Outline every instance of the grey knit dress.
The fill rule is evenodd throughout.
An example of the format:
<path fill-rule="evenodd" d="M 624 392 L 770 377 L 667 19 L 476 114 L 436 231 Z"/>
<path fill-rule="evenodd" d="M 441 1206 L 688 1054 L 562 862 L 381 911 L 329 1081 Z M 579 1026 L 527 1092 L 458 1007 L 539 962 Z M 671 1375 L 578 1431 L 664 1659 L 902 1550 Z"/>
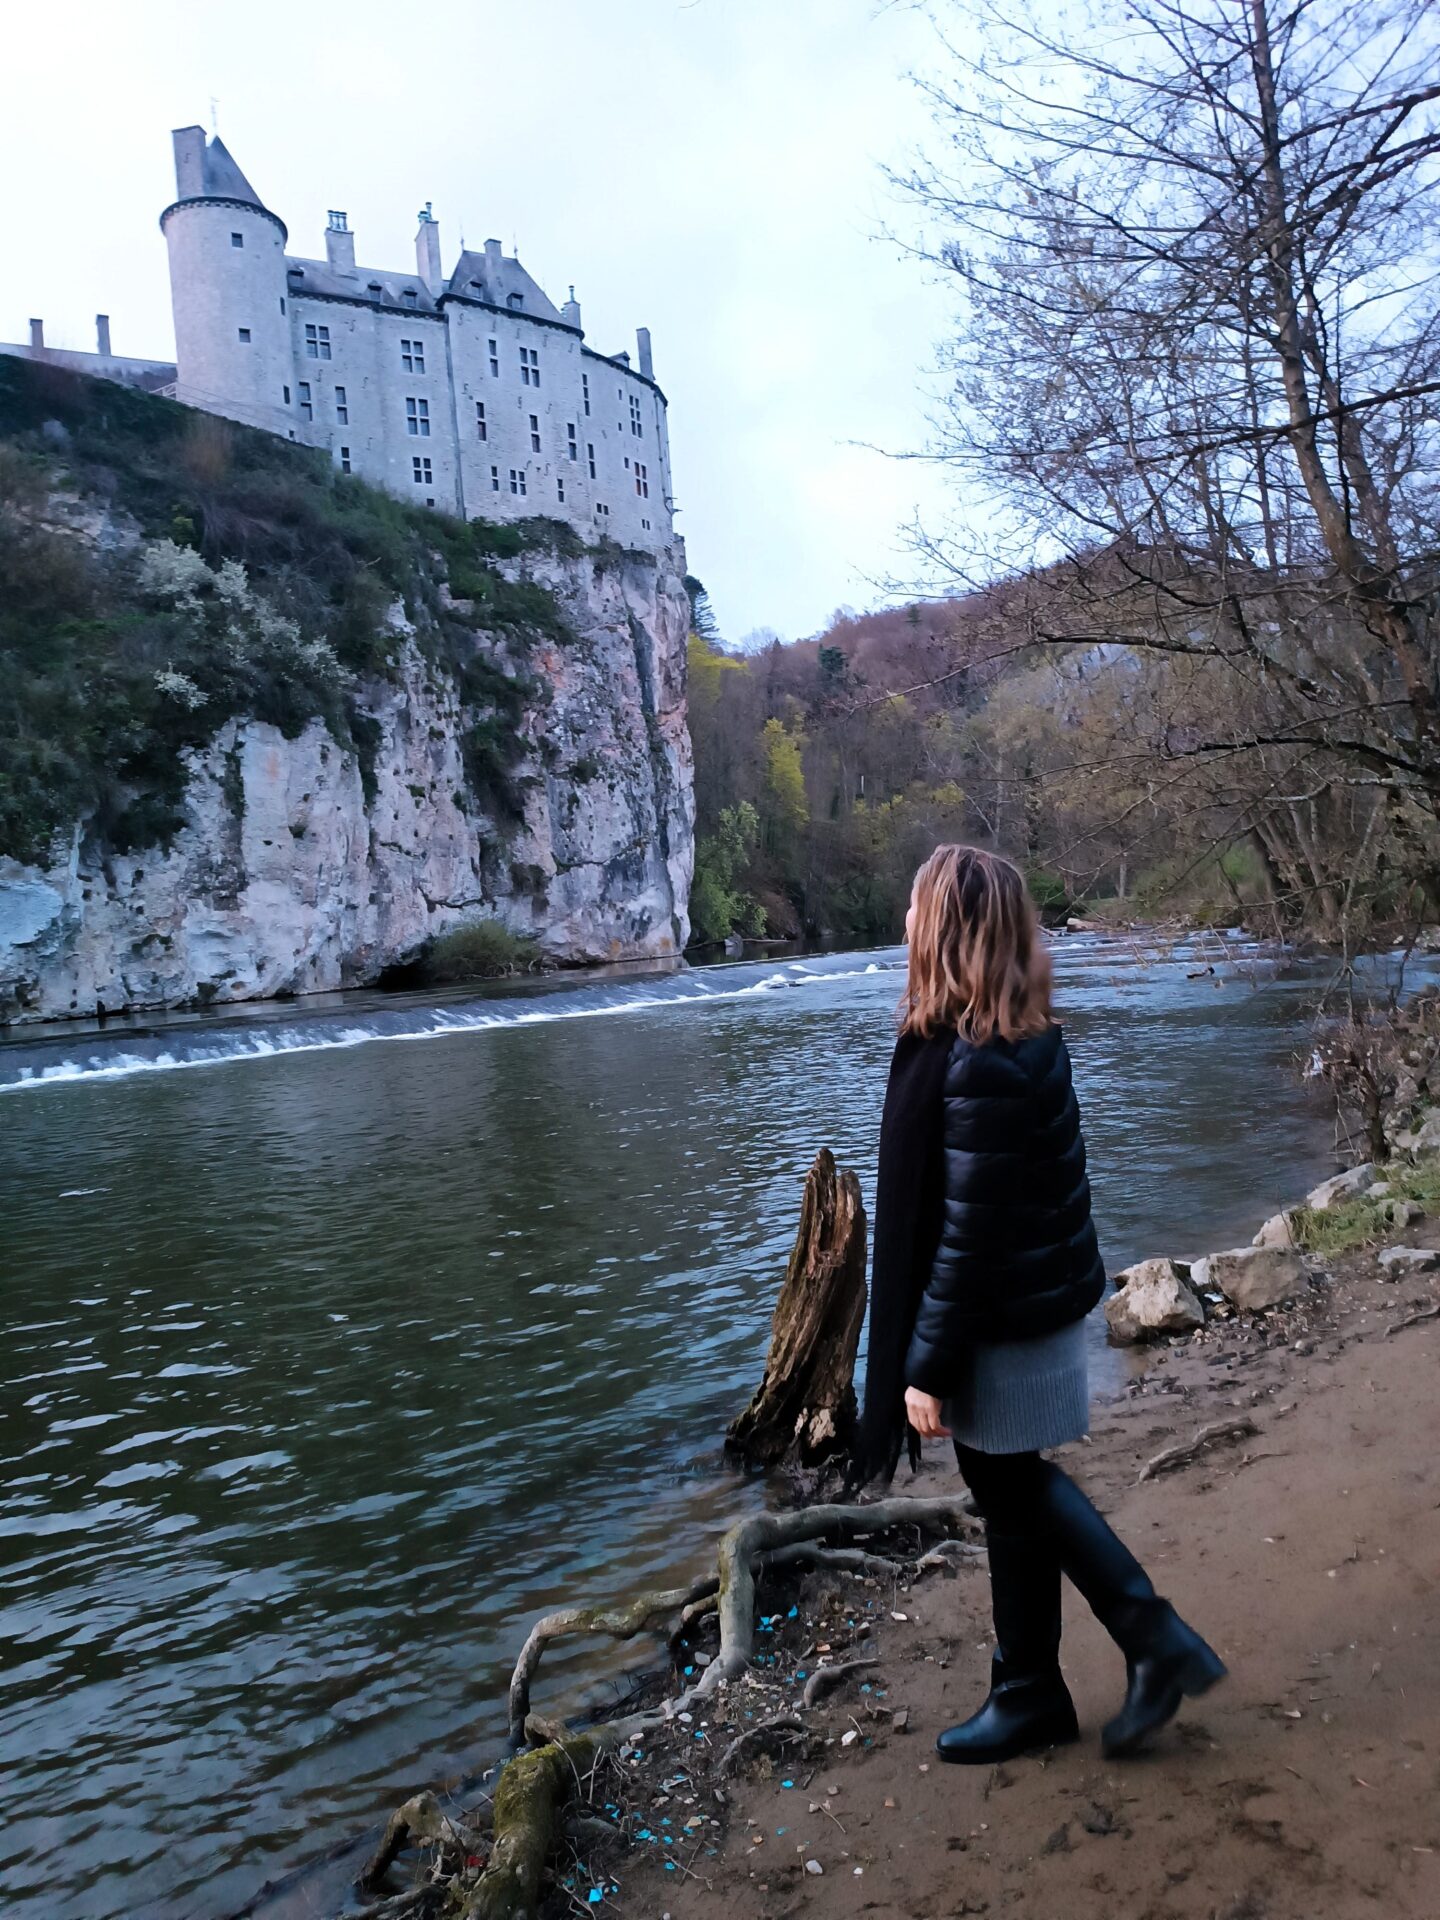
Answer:
<path fill-rule="evenodd" d="M 1089 1427 L 1088 1377 L 1085 1320 L 1078 1320 L 1056 1331 L 1033 1339 L 973 1343 L 966 1354 L 961 1379 L 944 1405 L 943 1421 L 957 1443 L 988 1455 L 1053 1448 L 1084 1437 Z"/>

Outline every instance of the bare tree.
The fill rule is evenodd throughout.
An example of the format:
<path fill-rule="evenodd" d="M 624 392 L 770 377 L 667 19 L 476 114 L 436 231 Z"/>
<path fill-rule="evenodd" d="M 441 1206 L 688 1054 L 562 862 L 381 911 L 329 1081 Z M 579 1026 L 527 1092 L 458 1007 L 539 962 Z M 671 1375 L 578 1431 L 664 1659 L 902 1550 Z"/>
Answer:
<path fill-rule="evenodd" d="M 1192 669 L 1138 709 L 1151 726 L 1116 748 L 1150 783 L 1186 763 L 1218 833 L 1251 840 L 1280 894 L 1324 899 L 1328 919 L 1353 899 L 1358 858 L 1376 890 L 1433 881 L 1440 841 L 1440 712 L 1437 708 L 1437 464 L 1440 70 L 1436 9 L 1424 0 L 1109 0 L 1065 8 L 1065 38 L 1012 0 L 938 7 L 946 72 L 924 82 L 944 141 L 943 157 L 908 181 L 924 212 L 926 254 L 953 276 L 963 300 L 936 452 L 963 480 L 964 525 L 925 541 L 927 559 L 955 589 L 1007 579 L 993 606 L 1016 642 L 1059 642 L 1104 663 L 1124 651 Z M 964 18 L 964 39 L 944 37 L 950 17 Z"/>

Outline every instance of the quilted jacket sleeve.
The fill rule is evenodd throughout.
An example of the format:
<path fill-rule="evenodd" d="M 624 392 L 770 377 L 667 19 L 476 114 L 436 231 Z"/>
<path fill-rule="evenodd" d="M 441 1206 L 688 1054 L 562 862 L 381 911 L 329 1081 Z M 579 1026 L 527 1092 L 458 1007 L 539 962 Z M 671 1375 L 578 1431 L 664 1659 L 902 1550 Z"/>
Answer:
<path fill-rule="evenodd" d="M 1025 1215 L 1027 1151 L 1035 1124 L 1035 1089 L 1030 1078 L 1013 1055 L 998 1047 L 976 1047 L 957 1037 L 946 1072 L 943 1103 L 945 1191 L 942 1235 L 918 1312 L 906 1360 L 906 1383 L 942 1399 L 950 1392 L 967 1344 L 986 1321 L 995 1274 L 1008 1266 Z"/>

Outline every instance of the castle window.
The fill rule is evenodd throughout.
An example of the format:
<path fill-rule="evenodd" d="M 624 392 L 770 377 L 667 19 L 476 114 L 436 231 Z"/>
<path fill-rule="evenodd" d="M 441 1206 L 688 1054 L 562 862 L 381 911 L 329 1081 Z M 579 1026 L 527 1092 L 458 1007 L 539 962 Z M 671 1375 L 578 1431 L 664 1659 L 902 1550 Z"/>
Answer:
<path fill-rule="evenodd" d="M 411 436 L 430 437 L 430 424 L 427 398 L 407 397 L 406 402 L 407 430 Z"/>
<path fill-rule="evenodd" d="M 541 442 L 538 416 L 531 414 L 529 418 L 530 436 L 532 451 L 537 453 L 541 452 Z"/>
<path fill-rule="evenodd" d="M 644 464 L 637 462 L 634 469 L 635 479 L 635 489 L 638 496 L 645 498 L 649 498 L 648 475 L 648 469 Z"/>
<path fill-rule="evenodd" d="M 285 296 L 280 296 L 280 310 L 283 316 L 287 310 Z"/>
<path fill-rule="evenodd" d="M 350 448 L 342 445 L 339 450 L 341 473 L 349 474 L 352 470 L 351 463 Z"/>
<path fill-rule="evenodd" d="M 230 238 L 232 248 L 241 249 L 244 245 L 244 237 L 242 232 L 236 232 L 232 231 Z"/>
<path fill-rule="evenodd" d="M 283 402 L 288 407 L 291 403 L 291 391 L 288 385 L 282 386 Z"/>
<path fill-rule="evenodd" d="M 496 493 L 501 492 L 501 485 L 500 470 L 498 465 L 492 465 L 490 469 L 491 479 L 491 490 Z"/>
<path fill-rule="evenodd" d="M 238 330 L 238 338 L 240 343 L 248 345 L 251 341 L 251 329 L 247 327 L 240 327 Z"/>
<path fill-rule="evenodd" d="M 643 430 L 640 400 L 635 396 L 631 396 L 629 403 L 630 415 L 630 431 L 636 437 L 643 437 Z"/>
<path fill-rule="evenodd" d="M 407 288 L 402 291 L 402 299 L 403 303 L 412 307 L 416 305 L 418 296 L 416 290 L 412 288 Z"/>
<path fill-rule="evenodd" d="M 481 441 L 486 441 L 488 437 L 488 428 L 484 403 L 476 401 L 476 420 L 477 438 Z"/>
<path fill-rule="evenodd" d="M 538 388 L 540 384 L 538 349 L 520 347 L 520 359 L 522 378 L 522 384 Z"/>
<path fill-rule="evenodd" d="M 567 430 L 569 459 L 573 462 L 578 460 L 578 452 L 577 431 L 575 423 L 567 423 Z"/>
<path fill-rule="evenodd" d="M 300 412 L 303 419 L 308 420 L 313 420 L 313 409 L 310 383 L 301 382 L 298 387 Z"/>
<path fill-rule="evenodd" d="M 414 456 L 412 460 L 413 477 L 416 484 L 427 485 L 433 484 L 432 473 L 432 463 L 429 457 Z"/>
<path fill-rule="evenodd" d="M 336 386 L 335 391 L 336 416 L 338 424 L 348 424 L 348 405 L 346 388 L 342 386 Z"/>
<path fill-rule="evenodd" d="M 564 504 L 565 500 L 565 482 L 563 476 L 557 477 L 557 487 L 559 503 Z"/>
<path fill-rule="evenodd" d="M 488 342 L 489 364 L 491 377 L 499 378 L 500 368 L 498 353 L 498 341 L 492 337 Z"/>
<path fill-rule="evenodd" d="M 595 509 L 596 517 L 608 517 L 610 512 L 608 505 L 598 502 Z"/>
<path fill-rule="evenodd" d="M 630 471 L 631 467 L 631 462 L 628 456 L 624 458 L 624 467 L 626 471 Z"/>
<path fill-rule="evenodd" d="M 588 374 L 582 374 L 583 411 L 586 417 L 590 416 L 591 410 L 589 381 Z"/>
<path fill-rule="evenodd" d="M 587 460 L 589 476 L 593 481 L 596 477 L 595 451 L 593 443 L 587 443 Z"/>
<path fill-rule="evenodd" d="M 424 344 L 421 340 L 401 339 L 400 344 L 403 369 L 408 372 L 425 373 Z"/>
<path fill-rule="evenodd" d="M 526 476 L 524 470 L 510 469 L 509 474 L 510 491 L 512 495 L 525 496 L 527 491 Z"/>
<path fill-rule="evenodd" d="M 307 357 L 328 360 L 332 357 L 328 325 L 319 325 L 312 323 L 305 323 L 305 348 Z"/>

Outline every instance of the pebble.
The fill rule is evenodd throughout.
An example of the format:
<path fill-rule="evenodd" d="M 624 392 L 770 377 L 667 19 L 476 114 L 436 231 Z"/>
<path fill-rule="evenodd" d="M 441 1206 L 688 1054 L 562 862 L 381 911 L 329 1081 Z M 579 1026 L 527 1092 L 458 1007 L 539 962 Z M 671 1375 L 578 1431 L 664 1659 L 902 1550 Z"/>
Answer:
<path fill-rule="evenodd" d="M 805 1870 L 808 1874 L 817 1875 L 823 1874 L 823 1868 L 820 1862 L 812 1858 L 805 1861 Z"/>

